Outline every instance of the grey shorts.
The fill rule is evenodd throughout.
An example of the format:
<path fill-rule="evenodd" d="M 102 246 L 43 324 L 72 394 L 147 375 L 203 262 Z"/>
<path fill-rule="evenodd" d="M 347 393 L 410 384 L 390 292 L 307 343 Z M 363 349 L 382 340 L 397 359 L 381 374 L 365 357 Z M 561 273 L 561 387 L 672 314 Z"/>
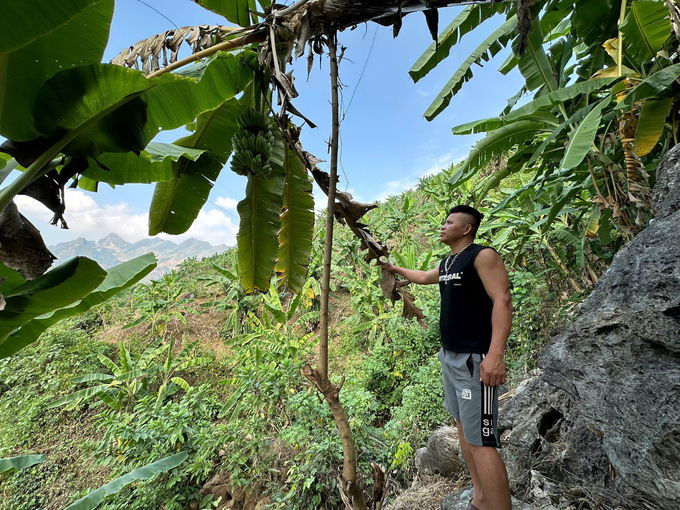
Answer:
<path fill-rule="evenodd" d="M 464 436 L 467 443 L 473 445 L 499 447 L 499 442 L 497 429 L 498 413 L 498 387 L 486 387 L 480 380 L 480 370 L 479 366 L 484 356 L 483 354 L 457 353 L 441 348 L 437 357 L 441 361 L 445 399 L 445 406 L 454 419 L 461 421 Z"/>

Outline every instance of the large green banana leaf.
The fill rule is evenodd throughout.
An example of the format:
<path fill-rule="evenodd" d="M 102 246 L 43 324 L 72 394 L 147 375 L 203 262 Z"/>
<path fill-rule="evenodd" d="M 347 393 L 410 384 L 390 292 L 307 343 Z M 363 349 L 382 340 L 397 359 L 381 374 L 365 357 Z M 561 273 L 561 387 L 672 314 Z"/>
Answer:
<path fill-rule="evenodd" d="M 468 57 L 458 69 L 440 92 L 424 114 L 425 118 L 429 121 L 433 119 L 447 107 L 450 102 L 452 97 L 459 91 L 463 84 L 471 79 L 473 75 L 471 68 L 473 64 L 488 60 L 500 52 L 508 43 L 517 25 L 517 17 L 514 15 L 509 19 L 482 42 Z"/>
<path fill-rule="evenodd" d="M 251 26 L 251 21 L 250 10 L 256 11 L 255 0 L 193 0 L 198 4 L 211 11 L 223 16 L 229 21 L 243 27 Z M 258 2 L 261 4 L 264 2 Z"/>
<path fill-rule="evenodd" d="M 245 198 L 238 204 L 237 209 L 241 220 L 237 237 L 238 251 L 238 262 L 242 285 L 248 293 L 255 290 L 268 291 L 269 283 L 274 269 L 279 248 L 278 236 L 281 225 L 280 217 L 283 205 L 282 195 L 286 176 L 281 167 L 272 166 L 272 173 L 266 178 L 249 175 Z"/>
<path fill-rule="evenodd" d="M 508 121 L 506 116 L 497 117 L 484 119 L 463 124 L 452 128 L 453 135 L 461 135 L 474 134 L 492 131 L 508 124 L 516 120 L 529 120 L 537 122 L 542 122 L 550 125 L 557 126 L 559 122 L 556 116 L 549 112 L 540 112 L 531 113 L 520 119 L 515 118 Z"/>
<path fill-rule="evenodd" d="M 7 357 L 2 354 L 5 350 L 12 351 L 7 342 L 9 335 L 35 318 L 71 304 L 76 301 L 85 297 L 102 283 L 106 275 L 105 271 L 95 262 L 84 257 L 76 257 L 64 263 L 35 279 L 3 293 L 6 303 L 5 307 L 0 313 L 0 357 Z"/>
<path fill-rule="evenodd" d="M 312 184 L 305 168 L 292 150 L 284 142 L 283 147 L 282 170 L 285 175 L 285 186 L 283 192 L 283 213 L 281 217 L 281 229 L 279 235 L 279 243 L 278 258 L 275 269 L 280 276 L 279 282 L 286 285 L 293 292 L 299 292 L 304 284 L 311 253 L 314 223 L 314 202 L 312 194 Z M 279 165 L 278 157 L 272 157 L 272 163 Z"/>
<path fill-rule="evenodd" d="M 16 50 L 49 33 L 65 24 L 91 5 L 101 2 L 103 0 L 71 0 L 67 2 L 55 2 L 51 0 L 34 0 L 28 9 L 25 0 L 4 0 L 2 4 L 3 19 L 14 21 L 10 23 L 6 23 L 0 35 L 0 53 L 8 53 Z"/>
<path fill-rule="evenodd" d="M 525 167 L 531 167 L 543 154 L 546 148 L 556 140 L 569 125 L 577 125 L 585 118 L 598 103 L 593 103 L 578 110 L 565 121 L 554 129 L 534 152 L 531 157 L 526 163 Z M 561 138 L 559 143 L 562 143 Z"/>
<path fill-rule="evenodd" d="M 571 17 L 573 30 L 580 35 L 589 50 L 594 46 L 599 47 L 603 41 L 615 37 L 617 33 L 618 15 L 612 15 L 613 9 L 618 14 L 620 2 L 609 0 L 589 0 L 574 2 L 573 13 Z"/>
<path fill-rule="evenodd" d="M 114 6 L 113 0 L 56 2 L 44 0 L 32 2 L 30 7 L 22 0 L 9 0 L 2 5 L 3 29 L 0 33 L 0 135 L 16 141 L 32 140 L 40 135 L 34 124 L 33 111 L 39 90 L 46 81 L 58 72 L 72 67 L 97 63 L 101 61 L 107 42 Z M 56 16 L 52 24 L 47 16 Z"/>
<path fill-rule="evenodd" d="M 658 142 L 664 129 L 666 119 L 670 112 L 673 102 L 673 98 L 668 98 L 660 100 L 648 97 L 645 101 L 640 113 L 635 133 L 635 151 L 637 155 L 641 157 L 649 154 Z"/>
<path fill-rule="evenodd" d="M 560 168 L 569 169 L 577 167 L 583 160 L 593 144 L 602 116 L 602 111 L 611 101 L 611 96 L 601 101 L 586 116 L 571 133 L 569 139 L 569 143 L 566 148 L 563 158 L 560 164 Z"/>
<path fill-rule="evenodd" d="M 24 456 L 20 456 L 0 459 L 0 474 L 10 472 L 27 468 L 45 461 L 45 455 L 26 455 Z"/>
<path fill-rule="evenodd" d="M 454 187 L 466 181 L 470 178 L 493 158 L 501 154 L 516 144 L 530 140 L 547 127 L 544 123 L 521 120 L 502 127 L 490 133 L 476 144 L 470 153 L 466 161 L 454 176 L 449 181 Z"/>
<path fill-rule="evenodd" d="M 190 227 L 207 200 L 213 185 L 223 167 L 223 163 L 212 154 L 207 153 L 195 162 L 186 159 L 182 159 L 174 164 L 174 179 L 158 182 L 155 187 L 149 211 L 149 235 L 154 236 L 161 232 L 177 235 L 186 232 Z"/>
<path fill-rule="evenodd" d="M 91 493 L 68 506 L 65 510 L 93 510 L 107 497 L 118 493 L 129 484 L 139 480 L 147 480 L 161 473 L 169 471 L 177 467 L 188 458 L 188 452 L 180 452 L 134 470 L 122 476 L 91 492 Z"/>
<path fill-rule="evenodd" d="M 460 41 L 463 36 L 477 28 L 484 21 L 497 14 L 504 12 L 508 9 L 508 3 L 477 4 L 465 7 L 443 31 L 438 37 L 438 44 L 432 43 L 411 68 L 409 74 L 415 83 L 426 75 L 443 60 L 449 56 L 451 48 Z"/>
<path fill-rule="evenodd" d="M 108 269 L 102 282 L 91 292 L 79 299 L 66 298 L 67 304 L 57 308 L 52 308 L 53 304 L 48 301 L 47 306 L 52 309 L 37 316 L 28 321 L 7 335 L 5 330 L 0 334 L 0 359 L 13 355 L 24 347 L 36 341 L 47 328 L 66 318 L 84 313 L 93 307 L 105 301 L 121 291 L 135 284 L 151 272 L 158 265 L 154 254 L 150 253 L 125 262 Z M 65 296 L 74 295 L 74 291 L 65 286 L 58 285 L 53 289 Z M 96 263 L 89 261 L 90 271 L 95 275 L 99 274 Z M 27 300 L 39 299 L 39 295 L 35 292 L 25 296 Z M 14 288 L 14 292 L 20 292 L 20 288 Z M 43 276 L 48 275 L 59 268 L 57 268 Z"/>
<path fill-rule="evenodd" d="M 630 91 L 615 107 L 615 109 L 628 109 L 632 108 L 635 102 L 646 98 L 659 96 L 663 97 L 669 95 L 671 88 L 676 79 L 680 76 L 680 64 L 675 64 L 658 71 L 647 78 Z"/>
<path fill-rule="evenodd" d="M 238 127 L 236 119 L 244 107 L 237 99 L 233 98 L 221 104 L 218 108 L 204 113 L 199 116 L 193 126 L 193 134 L 175 141 L 175 144 L 182 147 L 189 147 L 199 149 L 208 150 L 225 163 L 232 152 L 232 138 Z"/>
<path fill-rule="evenodd" d="M 518 63 L 518 67 L 525 80 L 526 88 L 530 91 L 546 87 L 548 92 L 554 92 L 559 88 L 556 80 L 553 74 L 552 67 L 543 48 L 543 36 L 540 23 L 534 23 L 532 33 L 529 35 L 527 48 L 523 57 L 519 58 Z"/>
<path fill-rule="evenodd" d="M 184 158 L 195 162 L 206 150 L 184 147 L 174 144 L 151 142 L 138 156 L 134 153 L 106 153 L 97 158 L 98 162 L 105 166 L 108 170 L 102 168 L 91 160 L 88 167 L 84 172 L 89 180 L 108 183 L 113 186 L 129 183 L 149 183 L 170 180 L 174 178 L 174 163 Z"/>
<path fill-rule="evenodd" d="M 66 154 L 81 157 L 95 157 L 106 152 L 142 151 L 160 130 L 175 129 L 193 121 L 201 113 L 212 110 L 241 91 L 252 79 L 252 67 L 243 64 L 252 52 L 242 55 L 219 53 L 205 67 L 200 80 L 169 74 L 150 80 L 137 71 L 107 64 L 84 66 L 58 73 L 40 90 L 35 111 L 36 126 L 45 137 L 55 139 L 134 93 L 138 95 L 97 122 L 63 149 Z"/>
<path fill-rule="evenodd" d="M 620 27 L 626 46 L 625 51 L 626 55 L 642 62 L 647 62 L 654 57 L 671 34 L 671 25 L 668 8 L 663 1 L 633 1 L 630 10 Z"/>
<path fill-rule="evenodd" d="M 181 159 L 173 164 L 173 177 L 156 185 L 150 208 L 149 219 L 149 235 L 155 235 L 160 232 L 180 234 L 188 230 L 207 200 L 213 185 L 232 150 L 231 140 L 238 127 L 235 120 L 243 107 L 236 99 L 231 99 L 216 109 L 201 115 L 196 122 L 194 134 L 176 141 L 177 145 L 211 151 L 194 162 L 187 159 Z"/>
<path fill-rule="evenodd" d="M 505 122 L 521 119 L 541 109 L 548 108 L 560 103 L 573 99 L 582 94 L 589 94 L 599 90 L 611 84 L 620 78 L 598 78 L 596 79 L 579 82 L 573 85 L 557 89 L 556 91 L 543 95 L 536 99 L 523 105 L 507 114 L 504 118 Z"/>

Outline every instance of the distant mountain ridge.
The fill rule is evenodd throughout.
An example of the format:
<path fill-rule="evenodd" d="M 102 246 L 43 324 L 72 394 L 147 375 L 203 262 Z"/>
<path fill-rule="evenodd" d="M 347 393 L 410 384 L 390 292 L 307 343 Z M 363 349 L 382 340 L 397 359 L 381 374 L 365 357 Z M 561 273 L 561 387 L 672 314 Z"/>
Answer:
<path fill-rule="evenodd" d="M 105 269 L 152 251 L 159 260 L 157 268 L 144 279 L 147 280 L 155 279 L 177 267 L 185 259 L 191 257 L 202 258 L 226 251 L 228 246 L 222 244 L 214 246 L 207 242 L 194 239 L 188 239 L 179 244 L 158 238 L 147 238 L 134 243 L 126 241 L 116 234 L 112 233 L 98 241 L 91 241 L 83 238 L 47 247 L 61 262 L 76 256 L 83 256 L 93 259 Z"/>

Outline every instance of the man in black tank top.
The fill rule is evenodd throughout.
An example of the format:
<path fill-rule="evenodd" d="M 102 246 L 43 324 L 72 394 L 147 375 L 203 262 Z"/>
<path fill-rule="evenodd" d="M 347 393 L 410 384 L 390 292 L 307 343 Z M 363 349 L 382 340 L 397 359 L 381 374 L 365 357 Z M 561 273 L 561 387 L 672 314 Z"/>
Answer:
<path fill-rule="evenodd" d="M 400 275 L 417 284 L 439 284 L 441 299 L 440 325 L 442 348 L 439 354 L 442 370 L 445 395 L 445 405 L 455 420 L 458 428 L 460 447 L 470 472 L 474 489 L 474 497 L 467 510 L 511 510 L 510 490 L 506 470 L 498 451 L 497 414 L 497 387 L 505 382 L 506 376 L 503 358 L 512 320 L 512 306 L 507 273 L 501 258 L 494 249 L 473 243 L 482 218 L 478 210 L 468 206 L 456 206 L 449 211 L 449 215 L 441 229 L 440 240 L 451 248 L 451 255 L 442 260 L 437 268 L 427 271 L 410 270 L 396 266 L 388 262 L 380 264 L 383 269 Z"/>

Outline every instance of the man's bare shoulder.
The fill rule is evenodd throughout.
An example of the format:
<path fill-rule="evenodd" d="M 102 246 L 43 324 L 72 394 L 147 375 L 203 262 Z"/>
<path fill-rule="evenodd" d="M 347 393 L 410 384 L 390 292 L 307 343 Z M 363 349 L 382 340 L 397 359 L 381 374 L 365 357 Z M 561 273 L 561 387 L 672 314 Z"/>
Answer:
<path fill-rule="evenodd" d="M 475 259 L 475 267 L 478 263 L 484 266 L 496 264 L 500 261 L 502 264 L 502 259 L 496 250 L 490 247 L 482 247 Z"/>

